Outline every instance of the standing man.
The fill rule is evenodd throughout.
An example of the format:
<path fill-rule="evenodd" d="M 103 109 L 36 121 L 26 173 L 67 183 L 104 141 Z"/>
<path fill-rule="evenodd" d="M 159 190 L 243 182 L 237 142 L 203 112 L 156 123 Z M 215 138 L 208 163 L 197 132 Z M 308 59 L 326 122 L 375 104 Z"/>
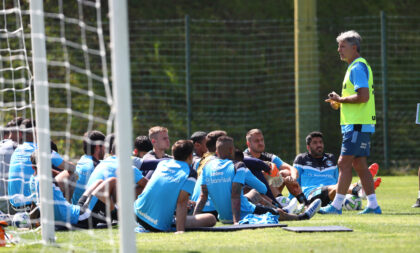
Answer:
<path fill-rule="evenodd" d="M 420 166 L 418 172 L 419 184 L 419 188 L 418 197 L 416 203 L 411 207 L 416 208 L 420 208 Z"/>
<path fill-rule="evenodd" d="M 325 214 L 342 214 L 342 205 L 352 180 L 352 167 L 354 167 L 359 176 L 366 194 L 368 202 L 367 207 L 359 214 L 369 214 L 367 213 L 382 214 L 375 195 L 373 178 L 368 169 L 367 158 L 370 154 L 370 139 L 372 134 L 375 130 L 376 119 L 373 86 L 373 77 L 371 68 L 365 59 L 360 56 L 360 45 L 362 38 L 356 31 L 348 31 L 340 34 L 337 38 L 338 46 L 338 50 L 341 60 L 349 64 L 343 83 L 341 96 L 334 92 L 331 92 L 326 102 L 330 102 L 334 109 L 341 107 L 340 112 L 340 123 L 343 137 L 341 153 L 338 162 L 338 166 L 340 170 L 337 188 L 337 193 L 332 203 L 320 209 L 320 213 Z"/>

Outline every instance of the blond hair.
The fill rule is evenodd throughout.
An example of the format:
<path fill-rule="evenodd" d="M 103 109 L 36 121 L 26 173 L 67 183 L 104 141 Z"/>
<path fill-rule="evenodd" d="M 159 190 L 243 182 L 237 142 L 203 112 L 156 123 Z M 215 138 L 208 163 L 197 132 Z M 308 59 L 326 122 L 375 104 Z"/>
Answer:
<path fill-rule="evenodd" d="M 164 127 L 160 126 L 155 126 L 151 128 L 150 128 L 148 132 L 149 139 L 156 139 L 157 135 L 162 132 L 164 132 L 168 133 L 168 129 Z"/>

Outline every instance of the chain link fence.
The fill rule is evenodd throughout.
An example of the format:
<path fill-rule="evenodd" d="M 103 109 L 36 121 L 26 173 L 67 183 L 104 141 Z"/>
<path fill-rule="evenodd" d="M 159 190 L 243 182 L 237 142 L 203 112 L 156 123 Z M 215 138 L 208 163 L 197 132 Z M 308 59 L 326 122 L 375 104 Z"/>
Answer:
<path fill-rule="evenodd" d="M 294 45 L 293 20 L 220 20 L 178 19 L 174 20 L 132 20 L 130 26 L 134 123 L 135 134 L 146 134 L 148 128 L 154 125 L 162 125 L 169 128 L 172 141 L 188 137 L 188 133 L 200 130 L 209 131 L 216 129 L 223 129 L 233 136 L 238 147 L 245 148 L 245 133 L 252 128 L 260 128 L 264 131 L 267 151 L 275 153 L 291 164 L 295 156 Z M 343 18 L 339 20 L 322 19 L 316 20 L 318 28 L 319 73 L 311 73 L 311 80 L 319 80 L 319 94 L 320 112 L 313 113 L 320 116 L 320 130 L 325 133 L 326 151 L 339 155 L 342 140 L 339 125 L 339 113 L 332 110 L 323 100 L 331 90 L 340 91 L 347 64 L 339 60 L 335 38 L 340 32 L 351 29 L 358 31 L 363 38 L 362 55 L 371 65 L 374 75 L 377 117 L 377 127 L 372 139 L 372 152 L 369 162 L 377 162 L 382 166 L 389 160 L 389 167 L 397 170 L 414 169 L 420 164 L 418 140 L 420 136 L 420 126 L 415 125 L 416 103 L 420 102 L 419 72 L 420 36 L 417 17 L 384 17 L 374 16 Z M 386 58 L 380 56 L 386 48 Z M 383 76 L 387 81 L 384 87 Z M 388 120 L 384 122 L 385 113 Z M 388 68 L 382 67 L 385 62 Z M 384 91 L 387 95 L 384 101 Z M 388 134 L 384 135 L 385 128 Z"/>

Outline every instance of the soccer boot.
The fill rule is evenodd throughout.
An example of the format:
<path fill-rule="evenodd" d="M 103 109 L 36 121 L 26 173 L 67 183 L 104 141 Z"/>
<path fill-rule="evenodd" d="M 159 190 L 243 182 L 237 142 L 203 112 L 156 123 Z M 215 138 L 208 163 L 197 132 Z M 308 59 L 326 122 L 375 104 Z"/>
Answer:
<path fill-rule="evenodd" d="M 363 211 L 362 211 L 357 214 L 382 214 L 382 212 L 380 206 L 378 206 L 374 209 L 366 207 Z"/>
<path fill-rule="evenodd" d="M 372 177 L 375 177 L 377 174 L 379 169 L 379 165 L 376 163 L 374 163 L 370 165 L 368 169 L 369 169 L 369 170 L 372 175 Z"/>
<path fill-rule="evenodd" d="M 299 219 L 303 220 L 310 219 L 314 216 L 316 212 L 318 212 L 320 208 L 322 203 L 320 199 L 317 199 L 311 203 L 308 207 L 305 212 L 300 215 L 299 214 Z"/>
<path fill-rule="evenodd" d="M 327 205 L 327 206 L 320 208 L 319 213 L 322 214 L 334 214 L 341 215 L 342 213 L 342 209 L 337 209 L 333 206 L 330 204 Z"/>

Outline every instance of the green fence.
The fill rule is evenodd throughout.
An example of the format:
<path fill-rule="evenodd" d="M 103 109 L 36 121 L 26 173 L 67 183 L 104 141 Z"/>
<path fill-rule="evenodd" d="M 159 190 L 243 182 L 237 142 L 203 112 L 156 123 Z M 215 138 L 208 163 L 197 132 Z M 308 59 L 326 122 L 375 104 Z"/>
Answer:
<path fill-rule="evenodd" d="M 163 125 L 169 128 L 172 141 L 187 137 L 190 132 L 199 130 L 210 131 L 216 129 L 224 129 L 235 138 L 237 146 L 245 148 L 245 133 L 252 128 L 261 128 L 265 134 L 267 150 L 276 153 L 287 162 L 291 163 L 295 157 L 294 46 L 293 20 L 244 20 L 240 21 L 224 20 L 179 19 L 175 20 L 132 20 L 130 26 L 134 124 L 135 134 L 145 134 L 152 125 Z M 321 129 L 325 136 L 327 150 L 339 155 L 341 140 L 338 114 L 322 101 L 331 90 L 340 91 L 341 84 L 347 65 L 339 60 L 335 38 L 343 30 L 354 29 L 363 36 L 362 55 L 370 62 L 374 75 L 377 116 L 377 129 L 372 140 L 372 153 L 369 162 L 377 162 L 384 168 L 388 159 L 390 168 L 413 169 L 420 165 L 419 148 L 420 126 L 415 126 L 415 115 L 416 103 L 420 102 L 420 87 L 417 83 L 420 78 L 420 34 L 418 25 L 420 18 L 408 17 L 385 17 L 377 16 L 343 18 L 339 20 L 322 19 L 316 20 L 318 27 L 319 73 L 308 73 L 308 86 L 313 82 L 319 82 L 320 90 L 319 94 L 320 112 L 312 112 L 307 107 L 308 115 L 320 115 Z M 384 89 L 383 80 L 387 80 L 387 89 Z M 385 112 L 388 119 L 384 125 Z M 387 91 L 386 101 L 382 96 Z M 384 139 L 384 129 L 388 129 L 386 135 Z M 380 55 L 386 52 L 386 58 Z"/>

